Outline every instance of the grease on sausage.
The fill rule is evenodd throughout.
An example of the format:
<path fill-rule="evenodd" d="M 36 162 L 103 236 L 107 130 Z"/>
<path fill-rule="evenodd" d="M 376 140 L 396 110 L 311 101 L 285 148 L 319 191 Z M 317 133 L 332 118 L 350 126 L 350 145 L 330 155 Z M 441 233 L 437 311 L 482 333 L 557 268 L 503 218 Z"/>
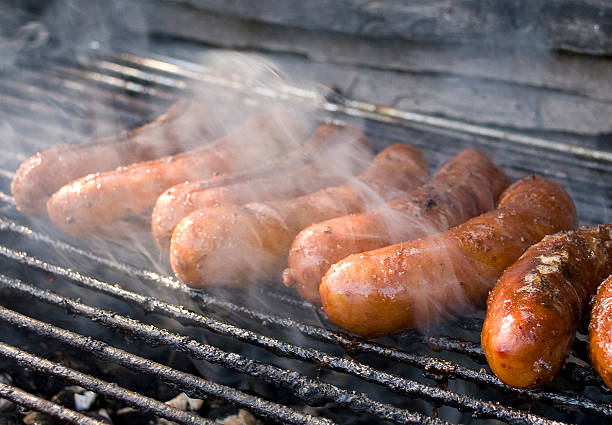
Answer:
<path fill-rule="evenodd" d="M 397 144 L 387 148 L 376 156 L 371 166 L 357 178 L 342 185 L 328 188 L 300 197 L 289 200 L 247 204 L 243 207 L 203 209 L 190 214 L 177 225 L 172 237 L 170 253 L 171 265 L 177 277 L 191 286 L 200 287 L 213 284 L 238 284 L 278 277 L 286 265 L 288 250 L 293 239 L 298 232 L 312 223 L 353 212 L 362 211 L 370 202 L 380 202 L 399 195 L 404 191 L 422 183 L 427 175 L 427 164 L 416 148 L 403 144 Z"/>
<path fill-rule="evenodd" d="M 589 330 L 589 352 L 592 365 L 608 387 L 612 389 L 612 274 L 598 288 L 593 308 L 591 312 Z M 610 255 L 607 260 L 612 263 L 612 255 Z"/>
<path fill-rule="evenodd" d="M 493 209 L 500 194 L 508 186 L 508 179 L 504 172 L 482 153 L 469 149 L 463 151 L 444 165 L 431 181 L 409 193 L 408 197 L 391 200 L 383 207 L 360 214 L 339 217 L 315 224 L 301 231 L 292 243 L 288 260 L 289 268 L 284 271 L 283 280 L 286 286 L 293 286 L 301 297 L 311 302 L 320 303 L 319 286 L 321 280 L 331 265 L 351 254 L 367 251 L 404 241 L 411 240 L 448 229 L 486 211 Z"/>
<path fill-rule="evenodd" d="M 526 248 L 548 234 L 575 227 L 577 221 L 575 207 L 570 197 L 559 185 L 548 179 L 533 176 L 521 180 L 511 186 L 503 193 L 497 210 L 487 212 L 445 232 L 428 236 L 412 242 L 397 244 L 359 254 L 354 254 L 333 265 L 325 275 L 319 288 L 323 307 L 329 318 L 337 325 L 354 333 L 367 336 L 384 335 L 434 323 L 483 304 L 487 294 L 506 267 L 517 259 Z"/>
<path fill-rule="evenodd" d="M 490 366 L 496 375 L 504 382 L 514 387 L 527 388 L 541 387 L 549 383 L 560 370 L 571 348 L 579 322 L 591 297 L 602 280 L 612 272 L 612 264 L 608 261 L 612 253 L 612 225 L 602 225 L 549 236 L 527 250 L 520 259 L 506 270 L 490 293 L 487 304 L 487 313 L 482 332 L 482 346 Z"/>

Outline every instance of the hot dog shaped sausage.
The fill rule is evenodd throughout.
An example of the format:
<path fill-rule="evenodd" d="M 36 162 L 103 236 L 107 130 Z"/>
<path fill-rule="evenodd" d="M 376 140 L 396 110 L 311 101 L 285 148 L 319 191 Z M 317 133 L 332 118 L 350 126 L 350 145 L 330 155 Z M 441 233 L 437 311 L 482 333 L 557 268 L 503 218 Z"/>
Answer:
<path fill-rule="evenodd" d="M 39 216 L 45 213 L 46 202 L 54 192 L 71 181 L 91 173 L 106 171 L 123 165 L 150 160 L 194 148 L 212 139 L 220 134 L 221 126 L 212 118 L 203 122 L 199 116 L 211 116 L 208 106 L 198 102 L 176 102 L 165 113 L 150 123 L 135 129 L 122 132 L 115 136 L 102 138 L 92 142 L 76 145 L 59 145 L 38 153 L 23 162 L 17 171 L 12 183 L 11 188 L 18 210 L 30 215 Z"/>
<path fill-rule="evenodd" d="M 173 230 L 180 220 L 192 212 L 204 208 L 232 205 L 241 205 L 249 202 L 291 198 L 303 195 L 327 186 L 337 184 L 365 169 L 372 156 L 369 146 L 369 142 L 362 133 L 353 128 L 329 124 L 324 124 L 319 127 L 311 139 L 304 143 L 303 147 L 288 154 L 284 160 L 278 164 L 278 169 L 266 177 L 252 179 L 234 184 L 212 188 L 208 187 L 208 182 L 197 182 L 180 184 L 169 189 L 158 198 L 152 213 L 152 229 L 154 237 L 162 250 L 168 250 Z"/>
<path fill-rule="evenodd" d="M 366 336 L 383 335 L 433 323 L 483 304 L 487 294 L 506 267 L 514 262 L 526 248 L 548 234 L 575 227 L 577 221 L 575 207 L 569 195 L 556 183 L 548 179 L 532 176 L 521 180 L 511 186 L 503 193 L 497 210 L 487 212 L 445 232 L 359 254 L 354 254 L 333 265 L 325 275 L 319 288 L 323 307 L 330 320 L 347 331 Z"/>
<path fill-rule="evenodd" d="M 235 207 L 204 209 L 191 213 L 178 224 L 173 234 L 170 251 L 171 265 L 177 277 L 191 286 L 198 287 L 214 284 L 239 284 L 279 277 L 286 264 L 288 250 L 293 239 L 300 230 L 315 222 L 342 215 L 363 210 L 368 204 L 396 197 L 404 191 L 422 183 L 427 175 L 427 164 L 416 148 L 403 144 L 396 144 L 387 148 L 376 156 L 371 166 L 357 178 L 339 186 L 327 188 L 301 197 L 288 200 L 246 204 L 243 208 Z"/>
<path fill-rule="evenodd" d="M 148 211 L 154 204 L 159 195 L 173 185 L 190 180 L 199 180 L 221 173 L 253 167 L 271 157 L 277 156 L 291 148 L 295 148 L 298 140 L 302 140 L 303 132 L 302 126 L 287 114 L 271 113 L 250 118 L 240 127 L 222 138 L 199 149 L 151 161 L 134 164 L 108 172 L 90 175 L 72 182 L 64 186 L 51 197 L 47 203 L 47 210 L 50 218 L 60 229 L 74 236 L 86 235 L 95 232 L 96 227 L 101 226 L 116 220 Z"/>
<path fill-rule="evenodd" d="M 514 387 L 527 388 L 541 387 L 551 382 L 564 363 L 574 340 L 578 325 L 591 297 L 603 279 L 612 273 L 612 225 L 602 225 L 548 236 L 525 252 L 520 259 L 506 270 L 490 293 L 487 304 L 487 313 L 482 332 L 482 346 L 492 371 L 504 382 Z"/>
<path fill-rule="evenodd" d="M 508 179 L 504 172 L 482 153 L 468 148 L 444 164 L 431 181 L 409 193 L 407 197 L 392 200 L 379 209 L 359 214 L 340 217 L 315 224 L 301 231 L 292 243 L 288 258 L 289 268 L 282 274 L 285 286 L 294 286 L 301 297 L 309 301 L 320 304 L 319 287 L 321 280 L 331 265 L 351 254 L 367 251 L 446 230 L 471 218 L 494 208 L 498 197 L 508 184 Z"/>
<path fill-rule="evenodd" d="M 612 388 L 612 275 L 610 275 L 600 286 L 597 292 L 594 305 L 591 312 L 589 330 L 589 352 L 592 365 L 601 377 L 608 388 Z M 612 255 L 608 257 L 609 264 L 612 261 Z"/>

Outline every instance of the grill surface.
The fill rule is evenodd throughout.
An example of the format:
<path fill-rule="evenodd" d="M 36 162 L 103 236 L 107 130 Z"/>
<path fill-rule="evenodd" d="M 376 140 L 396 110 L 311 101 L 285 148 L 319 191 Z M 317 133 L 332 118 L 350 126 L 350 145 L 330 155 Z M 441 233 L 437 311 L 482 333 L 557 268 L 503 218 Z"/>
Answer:
<path fill-rule="evenodd" d="M 515 390 L 501 383 L 486 366 L 479 343 L 483 312 L 421 332 L 414 331 L 374 341 L 359 340 L 339 331 L 327 321 L 322 312 L 276 283 L 238 293 L 217 288 L 206 292 L 189 289 L 170 276 L 146 241 L 87 243 L 58 234 L 46 221 L 29 219 L 16 211 L 8 186 L 20 162 L 35 151 L 62 141 L 82 141 L 119 127 L 133 127 L 153 117 L 194 82 L 233 98 L 247 90 L 237 78 L 193 63 L 152 52 L 110 55 L 77 63 L 50 61 L 43 67 L 28 66 L 28 71 L 2 78 L 0 117 L 5 154 L 0 165 L 1 298 L 0 317 L 0 367 L 9 372 L 16 363 L 46 377 L 76 384 L 143 413 L 186 424 L 211 422 L 161 403 L 126 385 L 100 378 L 48 360 L 49 350 L 33 344 L 16 348 L 25 337 L 75 351 L 84 363 L 112 364 L 147 381 L 166 383 L 193 397 L 219 399 L 248 410 L 267 421 L 292 424 L 367 423 L 460 423 L 497 419 L 508 423 L 603 422 L 612 414 L 612 397 L 586 363 L 584 335 L 580 335 L 569 363 L 551 388 L 537 391 Z M 575 199 L 583 225 L 609 221 L 612 208 L 612 153 L 408 112 L 335 97 L 317 104 L 324 119 L 365 120 L 365 131 L 380 148 L 398 139 L 420 147 L 434 168 L 467 146 L 481 150 L 503 165 L 513 181 L 533 172 L 559 180 Z M 21 390 L 18 379 L 14 386 L 0 385 L 1 396 L 69 423 L 101 423 Z M 249 86 L 247 100 L 255 105 L 268 97 L 311 103 L 318 99 L 313 93 L 288 86 L 274 90 Z M 207 380 L 177 364 L 160 364 L 171 353 L 182 353 Z"/>

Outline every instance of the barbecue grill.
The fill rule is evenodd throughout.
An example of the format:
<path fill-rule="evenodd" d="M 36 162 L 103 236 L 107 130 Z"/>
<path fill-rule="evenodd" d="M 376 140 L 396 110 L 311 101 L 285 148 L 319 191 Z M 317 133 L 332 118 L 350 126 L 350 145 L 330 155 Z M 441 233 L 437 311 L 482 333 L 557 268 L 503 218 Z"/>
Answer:
<path fill-rule="evenodd" d="M 240 292 L 223 289 L 192 290 L 174 279 L 147 240 L 83 242 L 58 233 L 46 220 L 34 220 L 17 212 L 8 187 L 17 167 L 29 154 L 62 141 L 82 141 L 95 132 L 112 131 L 118 119 L 123 128 L 144 123 L 179 97 L 193 94 L 189 89 L 197 82 L 199 96 L 221 93 L 254 108 L 271 97 L 288 102 L 314 104 L 322 119 L 361 124 L 378 150 L 395 141 L 408 141 L 419 147 L 434 168 L 467 146 L 482 150 L 503 166 L 513 181 L 533 172 L 559 181 L 575 199 L 583 226 L 610 220 L 611 201 L 612 151 L 451 120 L 347 98 L 333 92 L 323 99 L 312 92 L 288 85 L 274 89 L 242 85 L 240 79 L 186 59 L 210 48 L 161 39 L 154 47 L 94 54 L 82 60 L 49 58 L 32 63 L 23 73 L 3 75 L 0 111 L 4 153 L 0 166 L 0 264 L 0 369 L 11 377 L 0 382 L 0 396 L 22 407 L 48 414 L 63 423 L 98 424 L 103 420 L 61 405 L 52 395 L 64 385 L 79 385 L 118 409 L 131 406 L 131 423 L 155 423 L 158 417 L 181 424 L 212 423 L 214 404 L 245 409 L 266 423 L 299 424 L 370 423 L 478 423 L 496 420 L 512 424 L 585 423 L 607 422 L 612 413 L 612 396 L 588 365 L 584 328 L 578 337 L 569 362 L 551 387 L 534 391 L 513 389 L 500 382 L 489 370 L 479 344 L 483 311 L 425 330 L 370 341 L 355 338 L 335 328 L 320 310 L 275 282 Z M 207 401 L 206 408 L 192 413 L 163 403 L 179 392 Z"/>

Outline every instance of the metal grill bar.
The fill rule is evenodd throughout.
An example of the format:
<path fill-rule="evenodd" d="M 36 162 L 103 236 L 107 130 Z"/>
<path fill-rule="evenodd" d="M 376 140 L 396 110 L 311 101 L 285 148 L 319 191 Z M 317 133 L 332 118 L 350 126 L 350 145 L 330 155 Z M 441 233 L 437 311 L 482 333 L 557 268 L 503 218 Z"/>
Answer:
<path fill-rule="evenodd" d="M 4 343 L 0 343 L 0 356 L 11 359 L 21 366 L 29 368 L 45 374 L 49 374 L 73 383 L 107 397 L 132 405 L 145 413 L 149 413 L 181 424 L 194 425 L 213 425 L 213 422 L 190 413 L 180 410 L 158 401 L 125 389 L 113 383 L 109 383 L 39 357 Z"/>
<path fill-rule="evenodd" d="M 396 123 L 404 121 L 476 135 L 499 140 L 510 141 L 515 143 L 589 158 L 602 161 L 612 162 L 612 152 L 586 148 L 574 145 L 519 134 L 515 133 L 433 116 L 401 110 L 357 100 L 346 99 L 341 103 L 325 102 L 320 106 L 327 111 L 336 112 L 387 122 Z M 203 79 L 211 74 L 208 68 L 192 63 L 158 55 L 152 59 L 129 53 L 117 54 L 118 59 L 168 73 L 172 73 L 186 77 Z M 313 100 L 321 99 L 318 93 L 289 86 L 278 90 L 279 94 Z M 226 86 L 231 87 L 239 83 L 234 80 L 227 81 Z M 214 78 L 224 78 L 217 73 L 213 73 Z M 180 62 L 179 67 L 171 62 Z M 188 73 L 184 72 L 184 68 L 190 69 Z"/>
<path fill-rule="evenodd" d="M 61 406 L 31 394 L 13 386 L 10 386 L 0 382 L 0 397 L 8 400 L 16 404 L 35 410 L 39 411 L 62 421 L 62 423 L 77 425 L 106 425 L 105 423 Z"/>
<path fill-rule="evenodd" d="M 100 105 L 106 108 L 106 102 L 114 106 L 125 105 L 131 106 L 126 113 L 131 113 L 134 109 L 138 109 L 142 111 L 151 111 L 151 105 L 150 100 L 139 99 L 138 97 L 130 96 L 121 91 L 101 89 L 101 88 L 91 84 L 84 84 L 80 81 L 68 78 L 66 75 L 57 76 L 50 73 L 40 73 L 22 69 L 20 72 L 29 81 L 25 86 L 35 84 L 36 89 L 48 92 L 53 96 L 57 96 L 57 87 L 81 95 L 90 95 L 94 98 L 100 101 Z M 75 100 L 66 95 L 65 98 L 59 98 L 63 106 L 66 102 L 71 106 Z"/>
<path fill-rule="evenodd" d="M 14 206 L 15 204 L 15 198 L 3 192 L 0 192 L 0 201 L 8 203 L 13 205 Z"/>
<path fill-rule="evenodd" d="M 286 407 L 242 392 L 171 368 L 111 346 L 103 342 L 68 331 L 23 315 L 0 306 L 0 319 L 14 326 L 33 332 L 42 337 L 51 338 L 86 352 L 94 354 L 100 359 L 118 364 L 137 372 L 158 377 L 168 383 L 199 397 L 215 397 L 251 411 L 260 416 L 275 420 L 282 424 L 289 423 L 299 425 L 333 425 L 328 419 L 315 417 L 297 412 Z"/>
<path fill-rule="evenodd" d="M 0 246 L 0 254 L 10 258 L 25 261 L 28 265 L 69 278 L 88 287 L 136 304 L 147 311 L 170 315 L 179 320 L 205 327 L 210 330 L 265 348 L 277 354 L 323 365 L 327 368 L 362 378 L 385 386 L 395 391 L 415 395 L 412 381 L 376 370 L 357 362 L 329 355 L 317 350 L 299 347 L 223 323 L 152 298 L 134 294 L 111 285 L 44 262 L 24 254 Z M 209 300 L 212 305 L 230 310 L 265 323 L 274 324 L 283 328 L 298 329 L 304 334 L 322 341 L 341 345 L 350 353 L 371 353 L 383 358 L 403 363 L 420 368 L 427 372 L 447 376 L 453 376 L 483 385 L 488 385 L 502 391 L 529 398 L 558 404 L 566 409 L 579 408 L 588 413 L 603 415 L 612 415 L 612 405 L 575 395 L 566 395 L 542 390 L 532 391 L 513 388 L 504 384 L 495 376 L 450 362 L 426 356 L 412 354 L 400 350 L 353 338 L 345 334 L 306 324 L 288 318 L 284 318 L 255 311 L 216 298 L 199 291 L 188 289 L 193 298 Z M 43 242 L 53 242 L 56 247 L 77 254 L 85 253 L 88 258 L 103 260 L 103 264 L 116 268 L 135 269 L 131 266 L 100 258 L 64 243 L 56 241 L 0 217 L 0 230 L 10 229 Z M 473 409 L 468 405 L 448 402 L 458 395 L 449 391 L 444 400 L 439 400 L 440 388 L 431 393 L 431 387 L 417 388 L 415 393 L 434 402 L 440 402 L 463 409 Z M 482 356 L 482 350 L 473 344 L 455 340 L 453 345 L 445 338 L 432 339 L 434 344 L 445 344 L 459 352 Z M 160 276 L 153 272 L 141 271 L 137 276 L 149 279 Z M 173 287 L 185 288 L 180 282 L 174 281 Z M 175 280 L 170 277 L 162 277 L 167 280 Z M 483 401 L 474 400 L 477 404 Z M 480 409 L 473 411 L 480 413 Z"/>
<path fill-rule="evenodd" d="M 333 402 L 357 412 L 365 412 L 386 420 L 402 424 L 442 424 L 446 422 L 375 401 L 361 393 L 347 391 L 326 383 L 314 380 L 294 371 L 289 371 L 270 365 L 251 360 L 235 353 L 228 353 L 215 347 L 200 343 L 192 339 L 129 318 L 112 312 L 88 306 L 68 298 L 43 290 L 19 280 L 0 274 L 0 284 L 21 294 L 63 309 L 72 314 L 80 315 L 114 330 L 120 330 L 127 333 L 131 336 L 152 343 L 169 346 L 176 350 L 184 352 L 195 358 L 203 360 L 259 378 L 271 384 L 289 389 L 292 393 L 310 404 L 320 404 L 326 402 Z M 551 422 L 526 413 L 518 412 L 525 418 L 534 417 L 534 423 L 550 424 Z M 483 414 L 496 414 L 492 410 Z"/>
<path fill-rule="evenodd" d="M 450 351 L 467 355 L 478 360 L 484 360 L 484 354 L 479 344 L 469 341 L 441 336 L 423 336 L 422 340 L 436 351 Z M 387 347 L 383 347 L 377 346 L 377 349 L 388 349 Z"/>

